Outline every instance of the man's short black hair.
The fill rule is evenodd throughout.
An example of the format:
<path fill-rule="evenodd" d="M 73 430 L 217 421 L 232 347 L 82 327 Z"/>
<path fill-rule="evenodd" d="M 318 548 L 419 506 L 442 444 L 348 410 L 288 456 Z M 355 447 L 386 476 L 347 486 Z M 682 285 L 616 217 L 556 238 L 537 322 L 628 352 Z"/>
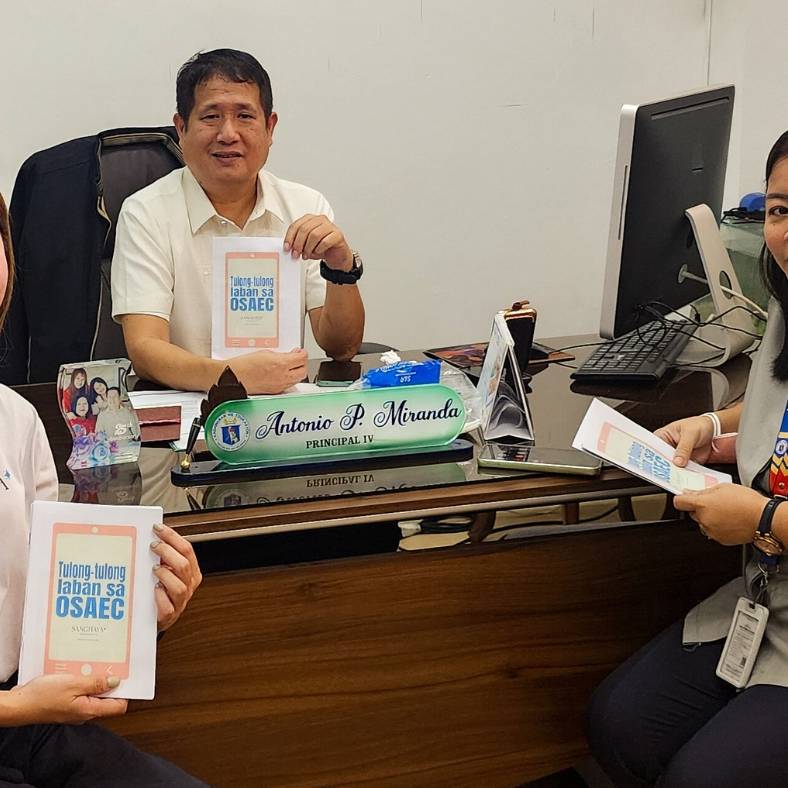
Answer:
<path fill-rule="evenodd" d="M 178 71 L 176 82 L 176 109 L 186 125 L 195 104 L 195 91 L 197 86 L 217 77 L 234 82 L 255 84 L 259 87 L 260 99 L 266 120 L 270 117 L 273 107 L 272 93 L 269 75 L 254 56 L 241 51 L 232 49 L 218 49 L 207 52 L 198 53 L 191 57 Z"/>

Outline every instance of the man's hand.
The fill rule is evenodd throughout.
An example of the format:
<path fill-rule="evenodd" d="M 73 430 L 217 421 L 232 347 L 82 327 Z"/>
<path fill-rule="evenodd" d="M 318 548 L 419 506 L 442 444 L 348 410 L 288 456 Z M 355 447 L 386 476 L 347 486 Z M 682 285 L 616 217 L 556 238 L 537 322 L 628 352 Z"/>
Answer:
<path fill-rule="evenodd" d="M 61 723 L 66 724 L 81 724 L 92 719 L 122 715 L 127 711 L 127 701 L 123 699 L 94 697 L 118 686 L 118 677 L 86 677 L 61 674 L 53 674 L 39 677 L 6 693 L 0 704 L 4 724 L 12 725 L 47 724 Z"/>
<path fill-rule="evenodd" d="M 696 416 L 675 421 L 655 431 L 657 436 L 676 448 L 672 463 L 679 467 L 684 467 L 690 459 L 702 464 L 707 461 L 711 451 L 711 443 L 713 438 L 714 426 L 711 420 L 705 416 Z"/>
<path fill-rule="evenodd" d="M 307 377 L 307 354 L 305 350 L 297 348 L 289 352 L 283 353 L 264 350 L 254 352 L 229 360 L 227 363 L 250 394 L 279 394 Z"/>
<path fill-rule="evenodd" d="M 353 254 L 341 230 L 329 220 L 327 216 L 307 214 L 291 224 L 286 233 L 284 243 L 284 251 L 289 251 L 294 259 L 300 257 L 304 260 L 324 260 L 330 268 L 346 271 L 351 270 L 353 263 Z"/>
<path fill-rule="evenodd" d="M 219 360 L 197 356 L 171 343 L 168 322 L 160 317 L 132 314 L 122 316 L 123 331 L 128 353 L 140 378 L 159 382 L 171 388 L 190 391 L 206 391 L 214 384 L 225 367 L 229 365 L 244 385 L 249 394 L 278 394 L 306 377 L 306 352 L 300 348 L 287 353 L 281 353 L 265 350 L 257 351 L 229 360 Z"/>
<path fill-rule="evenodd" d="M 155 527 L 158 540 L 151 545 L 151 550 L 159 556 L 161 564 L 154 569 L 158 582 L 154 592 L 157 608 L 157 619 L 159 632 L 170 628 L 180 616 L 202 580 L 202 575 L 192 545 L 175 531 L 167 526 L 160 524 Z"/>
<path fill-rule="evenodd" d="M 691 518 L 697 522 L 705 535 L 723 545 L 729 546 L 750 543 L 753 538 L 761 515 L 768 499 L 753 489 L 736 484 L 723 483 L 701 491 L 686 492 L 673 498 L 676 510 L 688 512 Z"/>

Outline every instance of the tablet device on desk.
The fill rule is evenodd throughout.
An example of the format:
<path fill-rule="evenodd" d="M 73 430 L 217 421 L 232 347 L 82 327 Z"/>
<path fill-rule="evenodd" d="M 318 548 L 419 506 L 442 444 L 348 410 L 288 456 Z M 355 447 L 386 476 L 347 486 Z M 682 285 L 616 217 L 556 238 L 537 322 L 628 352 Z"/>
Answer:
<path fill-rule="evenodd" d="M 525 470 L 541 473 L 575 474 L 582 475 L 598 475 L 603 463 L 597 458 L 575 449 L 556 449 L 533 446 L 511 445 L 492 442 L 487 442 L 482 449 L 478 461 L 479 466 L 500 468 L 514 470 Z"/>

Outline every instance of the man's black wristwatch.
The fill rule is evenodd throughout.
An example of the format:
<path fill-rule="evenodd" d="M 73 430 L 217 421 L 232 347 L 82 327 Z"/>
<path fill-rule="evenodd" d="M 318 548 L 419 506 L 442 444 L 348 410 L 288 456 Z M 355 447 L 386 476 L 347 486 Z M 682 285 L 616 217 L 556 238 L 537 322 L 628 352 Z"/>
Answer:
<path fill-rule="evenodd" d="M 320 263 L 320 274 L 325 280 L 334 284 L 343 285 L 349 285 L 356 284 L 363 274 L 363 262 L 358 252 L 353 251 L 353 265 L 347 272 L 329 267 L 323 259 Z"/>

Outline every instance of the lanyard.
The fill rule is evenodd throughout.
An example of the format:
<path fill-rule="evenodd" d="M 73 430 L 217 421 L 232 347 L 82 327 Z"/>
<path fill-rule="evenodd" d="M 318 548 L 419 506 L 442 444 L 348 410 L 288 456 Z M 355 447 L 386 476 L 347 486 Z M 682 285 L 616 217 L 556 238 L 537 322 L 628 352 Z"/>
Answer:
<path fill-rule="evenodd" d="M 773 497 L 788 497 L 788 402 L 787 402 L 775 443 L 769 467 L 769 488 Z M 751 596 L 755 601 L 759 601 L 764 597 L 769 575 L 779 570 L 780 556 L 767 554 L 755 547 L 754 551 L 758 561 L 759 574 L 754 580 Z"/>
<path fill-rule="evenodd" d="M 780 428 L 776 439 L 769 470 L 769 485 L 772 496 L 788 496 L 788 404 L 787 402 Z"/>

